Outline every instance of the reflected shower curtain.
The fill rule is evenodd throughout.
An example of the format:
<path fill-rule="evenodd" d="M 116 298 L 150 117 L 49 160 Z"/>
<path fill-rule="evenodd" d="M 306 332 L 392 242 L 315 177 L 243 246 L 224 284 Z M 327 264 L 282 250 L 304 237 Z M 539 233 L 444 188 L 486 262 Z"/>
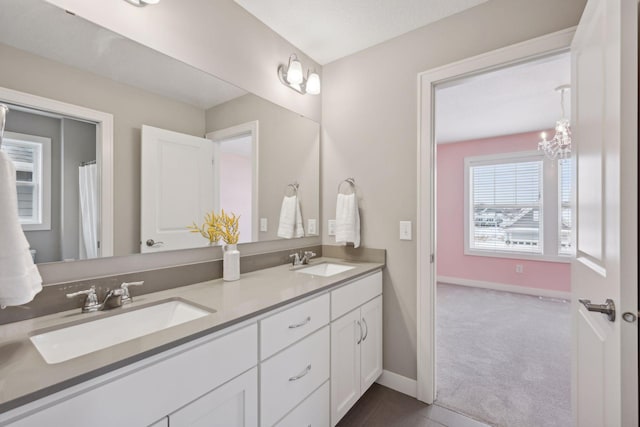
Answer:
<path fill-rule="evenodd" d="M 79 167 L 79 179 L 80 213 L 81 220 L 80 225 L 81 234 L 80 259 L 98 258 L 98 219 L 97 174 L 97 164 L 90 164 Z"/>

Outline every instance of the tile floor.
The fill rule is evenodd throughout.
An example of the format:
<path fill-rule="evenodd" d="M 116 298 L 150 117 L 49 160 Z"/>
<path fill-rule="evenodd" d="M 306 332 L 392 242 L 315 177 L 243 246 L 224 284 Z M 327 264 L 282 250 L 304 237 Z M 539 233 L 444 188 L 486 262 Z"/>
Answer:
<path fill-rule="evenodd" d="M 373 385 L 336 426 L 341 427 L 479 427 L 488 427 L 488 425 L 477 421 L 436 405 L 427 405 L 413 398 L 378 384 Z"/>

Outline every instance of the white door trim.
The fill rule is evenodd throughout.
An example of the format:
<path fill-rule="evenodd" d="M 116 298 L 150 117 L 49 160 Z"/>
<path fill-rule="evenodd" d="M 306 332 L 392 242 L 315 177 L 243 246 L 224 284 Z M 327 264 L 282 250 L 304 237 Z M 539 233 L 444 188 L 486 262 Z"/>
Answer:
<path fill-rule="evenodd" d="M 259 194 L 259 121 L 255 120 L 219 130 L 208 132 L 205 137 L 215 142 L 249 133 L 251 134 L 252 144 L 252 161 L 253 173 L 252 210 L 252 242 L 257 242 L 259 239 L 259 212 L 258 208 Z"/>
<path fill-rule="evenodd" d="M 100 238 L 99 257 L 105 257 L 114 256 L 114 235 L 113 212 L 114 193 L 113 188 L 113 115 L 108 113 L 35 95 L 6 88 L 0 86 L 0 100 L 14 104 L 91 122 L 96 123 L 96 163 L 100 166 L 98 175 L 101 201 L 99 222 Z"/>
<path fill-rule="evenodd" d="M 418 133 L 418 167 L 417 252 L 417 399 L 432 404 L 436 397 L 435 364 L 435 279 L 436 275 L 435 263 L 426 262 L 435 251 L 436 244 L 435 227 L 435 159 L 434 118 L 434 88 L 436 84 L 520 62 L 568 50 L 576 28 L 567 29 L 469 58 L 427 71 L 418 74 L 418 115 L 417 119 Z"/>

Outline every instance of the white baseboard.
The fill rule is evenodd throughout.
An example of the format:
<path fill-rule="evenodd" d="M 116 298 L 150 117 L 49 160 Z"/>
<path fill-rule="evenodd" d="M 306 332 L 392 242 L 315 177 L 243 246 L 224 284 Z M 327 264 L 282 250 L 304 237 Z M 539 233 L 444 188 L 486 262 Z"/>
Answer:
<path fill-rule="evenodd" d="M 516 285 L 482 281 L 444 276 L 438 276 L 437 279 L 438 282 L 464 286 L 483 288 L 501 291 L 545 297 L 569 300 L 571 299 L 571 292 L 525 287 Z"/>
<path fill-rule="evenodd" d="M 376 382 L 384 386 L 414 398 L 416 398 L 417 394 L 417 381 L 389 371 L 383 370 L 381 375 Z"/>

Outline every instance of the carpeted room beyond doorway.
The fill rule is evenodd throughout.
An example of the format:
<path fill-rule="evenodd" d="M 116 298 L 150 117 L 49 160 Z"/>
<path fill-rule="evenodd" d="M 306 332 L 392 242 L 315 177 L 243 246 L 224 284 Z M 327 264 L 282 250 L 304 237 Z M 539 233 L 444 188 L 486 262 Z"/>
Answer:
<path fill-rule="evenodd" d="M 568 302 L 526 295 L 439 283 L 437 290 L 437 404 L 499 427 L 565 427 L 571 425 L 570 378 L 570 314 Z"/>

